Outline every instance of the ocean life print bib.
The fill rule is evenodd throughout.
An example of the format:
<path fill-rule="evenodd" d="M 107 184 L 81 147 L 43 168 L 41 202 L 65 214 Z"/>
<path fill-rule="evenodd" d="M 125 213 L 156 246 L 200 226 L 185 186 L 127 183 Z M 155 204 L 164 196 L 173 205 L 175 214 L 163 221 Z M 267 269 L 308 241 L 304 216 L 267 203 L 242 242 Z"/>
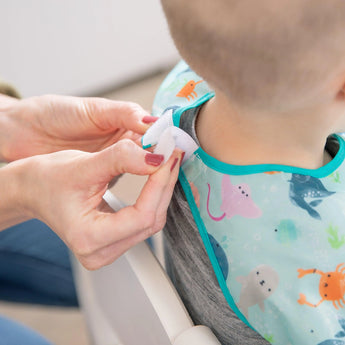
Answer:
<path fill-rule="evenodd" d="M 345 144 L 342 136 L 334 135 L 332 139 L 338 142 L 339 148 L 332 161 L 323 167 L 313 170 L 281 165 L 261 165 L 239 166 L 226 164 L 210 156 L 179 128 L 181 114 L 187 109 L 198 107 L 213 96 L 206 83 L 184 63 L 180 62 L 163 83 L 157 94 L 154 109 L 154 115 L 164 114 L 143 139 L 144 147 L 173 140 L 186 152 L 179 178 L 220 286 L 229 305 L 241 320 L 261 334 L 270 344 L 287 345 L 345 345 Z"/>

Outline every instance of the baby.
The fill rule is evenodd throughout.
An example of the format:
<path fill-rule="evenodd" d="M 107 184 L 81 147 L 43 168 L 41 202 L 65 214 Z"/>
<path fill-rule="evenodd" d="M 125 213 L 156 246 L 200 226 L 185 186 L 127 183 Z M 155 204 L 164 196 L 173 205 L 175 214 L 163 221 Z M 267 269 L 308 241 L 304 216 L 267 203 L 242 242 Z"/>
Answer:
<path fill-rule="evenodd" d="M 172 36 L 184 60 L 167 77 L 157 94 L 153 111 L 155 115 L 171 112 L 174 126 L 179 127 L 194 139 L 197 148 L 181 167 L 180 176 L 169 210 L 165 232 L 166 261 L 169 274 L 195 323 L 209 326 L 223 345 L 268 344 L 295 345 L 344 343 L 339 339 L 345 335 L 345 144 L 342 137 L 333 133 L 345 132 L 345 0 L 209 0 L 201 1 L 161 0 Z"/>

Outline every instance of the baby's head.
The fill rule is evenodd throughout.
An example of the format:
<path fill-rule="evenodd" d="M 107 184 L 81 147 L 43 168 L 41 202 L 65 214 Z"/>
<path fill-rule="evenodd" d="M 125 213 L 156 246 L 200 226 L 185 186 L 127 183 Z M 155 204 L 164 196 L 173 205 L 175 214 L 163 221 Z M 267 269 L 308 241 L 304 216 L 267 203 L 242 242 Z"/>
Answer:
<path fill-rule="evenodd" d="M 182 56 L 192 68 L 214 87 L 226 94 L 233 103 L 239 106 L 258 110 L 285 111 L 325 102 L 335 96 L 329 91 L 339 82 L 339 91 L 345 82 L 345 0 L 175 0 L 161 0 L 174 41 Z"/>

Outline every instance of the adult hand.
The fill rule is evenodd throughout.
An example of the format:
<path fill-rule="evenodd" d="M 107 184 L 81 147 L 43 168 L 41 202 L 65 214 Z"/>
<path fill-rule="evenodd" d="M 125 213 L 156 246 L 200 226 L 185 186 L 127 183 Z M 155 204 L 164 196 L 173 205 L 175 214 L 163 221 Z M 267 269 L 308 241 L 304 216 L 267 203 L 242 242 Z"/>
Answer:
<path fill-rule="evenodd" d="M 0 170 L 0 185 L 7 175 L 11 177 L 6 185 L 15 189 L 17 197 L 9 198 L 2 207 L 0 199 L 0 219 L 13 210 L 18 213 L 25 214 L 27 218 L 38 218 L 52 228 L 74 253 L 81 263 L 88 269 L 96 269 L 112 262 L 130 247 L 161 230 L 165 223 L 167 209 L 178 175 L 178 163 L 181 158 L 181 151 L 175 150 L 167 163 L 160 167 L 163 157 L 146 152 L 130 140 L 123 140 L 99 152 L 92 153 L 70 150 L 44 155 L 40 155 L 10 163 Z M 102 197 L 107 188 L 108 182 L 114 177 L 125 172 L 150 176 L 135 204 L 125 208 L 116 213 L 111 213 L 110 209 L 100 209 L 102 202 Z M 13 195 L 9 190 L 7 195 Z"/>
<path fill-rule="evenodd" d="M 49 153 L 67 149 L 75 149 L 90 152 L 98 151 L 124 138 L 134 139 L 138 137 L 134 133 L 141 135 L 145 132 L 153 118 L 136 103 L 115 101 L 99 98 L 82 98 L 65 96 L 47 95 L 19 100 L 6 96 L 0 95 L 0 161 L 11 161 L 35 155 Z"/>

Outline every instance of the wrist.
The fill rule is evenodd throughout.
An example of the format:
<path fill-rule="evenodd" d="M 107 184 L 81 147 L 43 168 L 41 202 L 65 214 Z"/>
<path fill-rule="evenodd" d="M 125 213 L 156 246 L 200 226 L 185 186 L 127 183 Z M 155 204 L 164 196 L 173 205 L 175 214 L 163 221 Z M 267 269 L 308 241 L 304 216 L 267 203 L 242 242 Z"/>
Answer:
<path fill-rule="evenodd" d="M 14 98 L 6 96 L 0 94 L 0 162 L 7 162 L 12 161 L 10 151 L 11 153 L 11 138 L 13 134 L 13 130 L 17 129 L 14 123 L 13 126 L 13 120 L 11 115 L 13 112 L 13 110 L 19 101 Z"/>

